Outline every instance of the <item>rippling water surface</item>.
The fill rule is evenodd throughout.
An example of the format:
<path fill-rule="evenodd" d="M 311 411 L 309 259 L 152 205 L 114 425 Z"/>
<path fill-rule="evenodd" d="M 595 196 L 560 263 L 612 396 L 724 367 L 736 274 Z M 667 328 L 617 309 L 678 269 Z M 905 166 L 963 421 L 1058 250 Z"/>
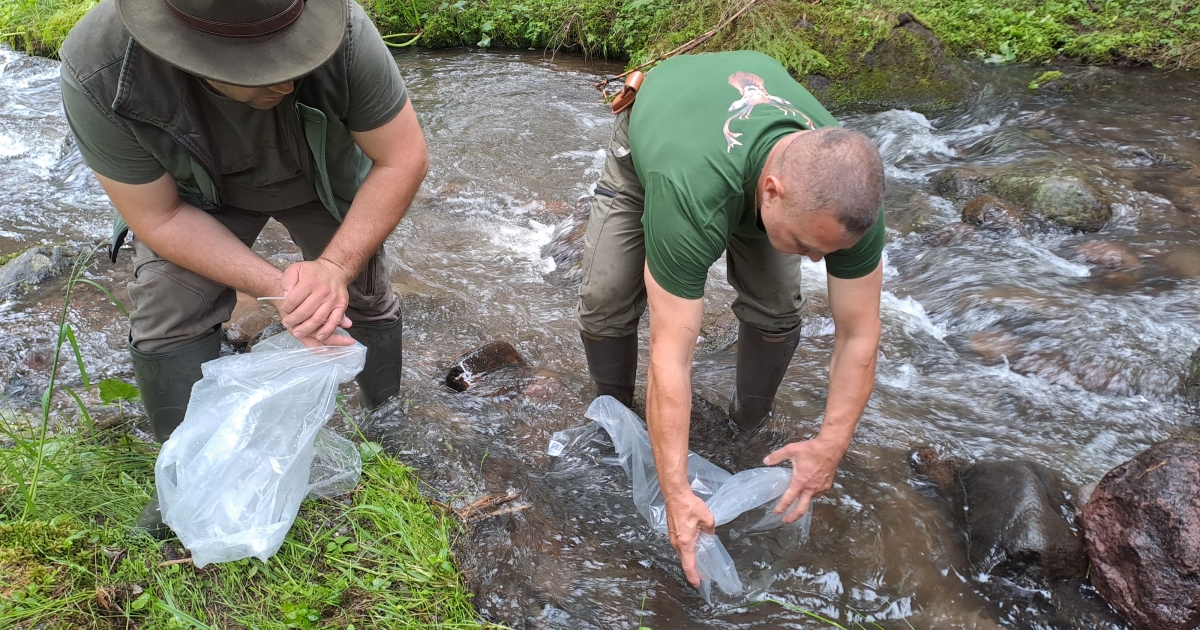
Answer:
<path fill-rule="evenodd" d="M 1108 91 L 1069 97 L 1035 94 L 1025 87 L 1037 70 L 1012 69 L 986 74 L 972 101 L 935 120 L 911 111 L 839 112 L 845 123 L 870 135 L 882 146 L 889 177 L 884 326 L 876 389 L 833 490 L 815 505 L 811 533 L 788 530 L 725 538 L 756 600 L 777 599 L 856 627 L 1064 628 L 1123 627 L 1082 595 L 1000 588 L 970 571 L 961 538 L 933 490 L 910 471 L 908 452 L 926 444 L 968 460 L 1031 459 L 1060 470 L 1075 483 L 1086 484 L 1188 421 L 1177 387 L 1186 357 L 1200 341 L 1200 83 L 1192 76 L 1124 72 Z M 431 149 L 432 170 L 408 217 L 388 242 L 405 308 L 405 414 L 378 421 L 372 428 L 446 500 L 465 502 L 484 493 L 520 493 L 527 510 L 477 525 L 459 552 L 486 616 L 517 627 L 622 628 L 803 628 L 823 624 L 773 603 L 722 602 L 711 608 L 684 582 L 671 547 L 636 515 L 625 474 L 603 460 L 611 451 L 595 443 L 555 461 L 543 454 L 551 433 L 580 425 L 591 389 L 573 318 L 574 288 L 556 280 L 554 261 L 541 250 L 597 178 L 612 118 L 590 84 L 611 67 L 517 52 L 410 52 L 398 58 Z M 97 241 L 107 236 L 109 204 L 79 157 L 60 109 L 56 63 L 0 50 L 0 252 L 40 243 Z M 950 165 L 993 165 L 1038 158 L 1076 167 L 1114 204 L 1114 220 L 1099 234 L 973 231 L 940 241 L 927 235 L 959 219 L 955 204 L 932 194 L 929 176 Z M 823 268 L 805 264 L 805 288 L 811 300 L 803 339 L 783 385 L 770 431 L 748 441 L 734 438 L 718 421 L 734 378 L 734 350 L 712 339 L 696 357 L 693 449 L 732 470 L 754 467 L 771 447 L 815 433 L 823 405 L 833 327 L 823 300 Z M 38 359 L 48 345 L 61 293 L 46 289 L 0 307 L 0 376 L 15 404 L 33 404 L 39 390 Z M 532 389 L 487 398 L 455 393 L 441 382 L 454 357 L 493 338 L 512 342 L 534 368 Z M 123 321 L 99 295 L 84 292 L 72 314 L 93 373 L 130 378 Z M 716 332 L 732 298 L 721 261 L 710 273 L 705 326 Z M 298 256 L 282 229 L 272 223 L 256 248 L 280 265 Z M 128 279 L 127 252 L 117 266 L 100 265 L 94 277 L 118 287 Z M 1096 261 L 1093 242 L 1116 243 L 1126 255 L 1115 266 Z"/>

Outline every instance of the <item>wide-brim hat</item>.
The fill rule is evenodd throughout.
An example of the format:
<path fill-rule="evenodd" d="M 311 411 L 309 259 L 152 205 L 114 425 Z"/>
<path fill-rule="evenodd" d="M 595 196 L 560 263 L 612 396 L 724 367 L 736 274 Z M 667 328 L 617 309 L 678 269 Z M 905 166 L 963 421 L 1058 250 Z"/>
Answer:
<path fill-rule="evenodd" d="M 297 79 L 311 72 L 330 58 L 342 43 L 348 28 L 350 0 L 115 0 L 118 14 L 134 40 L 151 54 L 188 73 L 207 79 L 236 86 L 257 87 L 280 84 Z"/>

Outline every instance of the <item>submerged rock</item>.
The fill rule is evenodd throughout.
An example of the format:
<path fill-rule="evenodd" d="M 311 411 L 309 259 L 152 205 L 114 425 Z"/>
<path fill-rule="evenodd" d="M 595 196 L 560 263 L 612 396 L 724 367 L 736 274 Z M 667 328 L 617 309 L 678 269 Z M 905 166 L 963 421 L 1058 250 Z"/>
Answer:
<path fill-rule="evenodd" d="M 1080 94 L 1094 92 L 1109 87 L 1116 82 L 1116 73 L 1111 70 L 1098 67 L 1089 67 L 1081 71 L 1073 72 L 1051 71 L 1044 73 L 1033 82 L 1030 87 L 1040 91 L 1053 93 Z"/>
<path fill-rule="evenodd" d="M 48 246 L 30 248 L 6 263 L 0 269 L 0 298 L 7 297 L 26 287 L 39 284 L 70 269 L 76 257 L 79 253 L 77 249 L 69 246 Z"/>
<path fill-rule="evenodd" d="M 466 391 L 489 375 L 511 368 L 527 368 L 527 363 L 512 345 L 503 341 L 492 341 L 459 357 L 448 372 L 444 381 L 447 386 L 459 392 Z"/>
<path fill-rule="evenodd" d="M 1192 630 L 1200 625 L 1200 436 L 1194 433 L 1160 442 L 1106 474 L 1090 497 L 1082 513 L 1088 553 L 1092 564 L 1091 579 L 1097 591 L 1139 629 L 1172 630 Z"/>
<path fill-rule="evenodd" d="M 740 320 L 730 311 L 726 310 L 712 322 L 702 326 L 697 342 L 697 350 L 703 354 L 714 354 L 726 350 L 737 342 Z"/>
<path fill-rule="evenodd" d="M 578 286 L 582 278 L 582 263 L 584 248 L 584 242 L 593 201 L 593 196 L 584 196 L 577 200 L 574 211 L 556 227 L 549 242 L 541 248 L 541 256 L 552 260 L 555 266 L 554 270 L 547 273 L 547 278 L 556 284 L 571 287 Z"/>
<path fill-rule="evenodd" d="M 952 501 L 956 517 L 960 519 L 967 537 L 969 558 L 974 573 L 1019 580 L 1033 580 L 1039 583 L 1061 579 L 1082 578 L 1087 567 L 1082 538 L 1076 531 L 1074 499 L 1079 490 L 1058 472 L 1032 461 L 983 462 L 968 464 L 956 458 L 941 459 L 933 448 L 921 448 L 912 455 L 914 469 L 930 478 Z"/>
<path fill-rule="evenodd" d="M 1102 201 L 1099 194 L 1078 174 L 1066 171 L 1052 164 L 1040 161 L 1016 166 L 951 168 L 936 174 L 932 180 L 936 193 L 955 201 L 967 201 L 984 194 L 991 194 L 1012 205 L 1022 220 L 1041 221 L 1074 230 L 1092 232 L 1100 230 L 1112 216 L 1111 205 Z"/>
<path fill-rule="evenodd" d="M 234 348 L 240 349 L 251 345 L 254 340 L 261 339 L 262 332 L 277 321 L 272 312 L 264 310 L 253 310 L 235 321 L 224 331 L 226 339 Z"/>
<path fill-rule="evenodd" d="M 1128 247 L 1122 244 L 1108 241 L 1090 241 L 1078 245 L 1077 250 L 1088 264 L 1107 270 L 1118 271 L 1127 271 L 1136 269 L 1141 266 L 1138 257 L 1129 251 Z"/>
<path fill-rule="evenodd" d="M 1013 226 L 1019 224 L 1024 217 L 1025 213 L 987 194 L 976 197 L 967 202 L 962 211 L 962 222 L 978 225 L 990 225 Z"/>
<path fill-rule="evenodd" d="M 1188 361 L 1182 382 L 1182 394 L 1187 401 L 1194 406 L 1200 406 L 1200 348 L 1197 348 L 1192 354 Z"/>

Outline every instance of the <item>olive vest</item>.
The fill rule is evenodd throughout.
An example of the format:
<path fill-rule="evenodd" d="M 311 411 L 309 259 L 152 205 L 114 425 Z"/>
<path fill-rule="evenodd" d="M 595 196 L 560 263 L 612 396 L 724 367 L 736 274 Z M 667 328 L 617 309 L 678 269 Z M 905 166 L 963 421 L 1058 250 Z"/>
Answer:
<path fill-rule="evenodd" d="M 105 0 L 89 12 L 72 30 L 59 53 L 63 61 L 62 77 L 83 91 L 106 114 L 130 130 L 142 147 L 155 157 L 176 181 L 181 199 L 208 212 L 220 208 L 222 186 L 216 158 L 218 153 L 192 92 L 199 87 L 189 75 L 146 52 L 130 37 L 117 14 L 113 0 Z M 279 107 L 292 107 L 296 117 L 284 125 L 282 138 L 293 136 L 297 146 L 306 146 L 312 159 L 306 170 L 321 202 L 341 222 L 373 163 L 355 143 L 345 122 L 349 106 L 347 46 L 349 35 L 332 58 L 295 84 L 295 99 L 286 99 Z M 115 214 L 110 258 L 113 262 L 129 231 L 120 214 Z"/>

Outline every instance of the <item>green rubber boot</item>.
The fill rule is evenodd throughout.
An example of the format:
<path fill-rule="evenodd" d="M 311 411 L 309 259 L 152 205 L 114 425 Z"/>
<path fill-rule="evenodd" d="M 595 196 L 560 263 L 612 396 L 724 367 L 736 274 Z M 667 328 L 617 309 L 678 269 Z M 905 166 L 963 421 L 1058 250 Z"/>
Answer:
<path fill-rule="evenodd" d="M 368 348 L 364 367 L 356 379 L 360 388 L 362 404 L 369 409 L 376 409 L 400 392 L 402 357 L 402 316 L 393 322 L 380 324 L 355 324 L 347 330 L 351 337 Z"/>
<path fill-rule="evenodd" d="M 129 346 L 139 392 L 156 439 L 160 443 L 165 442 L 184 418 L 193 385 L 202 378 L 201 364 L 219 357 L 221 340 L 219 326 L 181 347 L 163 352 L 150 353 L 141 351 Z M 157 498 L 154 498 L 142 511 L 134 527 L 145 531 L 159 540 L 171 536 L 170 530 L 162 521 Z"/>
<path fill-rule="evenodd" d="M 590 375 L 596 386 L 596 396 L 609 395 L 628 408 L 632 408 L 636 376 L 638 341 L 636 333 L 623 337 L 597 337 L 580 332 L 589 369 Z"/>
<path fill-rule="evenodd" d="M 742 431 L 754 431 L 768 418 L 773 410 L 775 396 L 796 349 L 800 336 L 800 326 L 780 333 L 766 333 L 743 321 L 739 327 L 737 349 L 736 388 L 729 406 L 729 417 Z"/>

